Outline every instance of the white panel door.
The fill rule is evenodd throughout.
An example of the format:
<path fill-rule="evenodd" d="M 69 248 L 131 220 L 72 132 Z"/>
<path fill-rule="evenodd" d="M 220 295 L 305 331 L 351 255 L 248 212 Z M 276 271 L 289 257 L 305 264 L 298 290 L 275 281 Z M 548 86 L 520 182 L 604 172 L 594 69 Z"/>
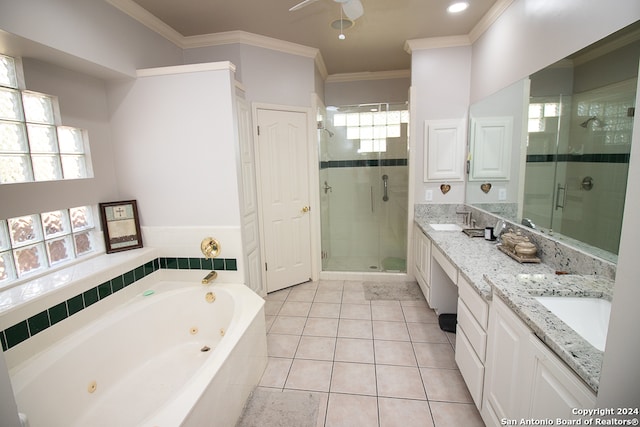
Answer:
<path fill-rule="evenodd" d="M 263 247 L 266 272 L 267 293 L 310 280 L 311 276 L 311 260 L 308 161 L 307 113 L 275 110 L 257 109 L 258 128 L 259 182 L 264 242 Z"/>

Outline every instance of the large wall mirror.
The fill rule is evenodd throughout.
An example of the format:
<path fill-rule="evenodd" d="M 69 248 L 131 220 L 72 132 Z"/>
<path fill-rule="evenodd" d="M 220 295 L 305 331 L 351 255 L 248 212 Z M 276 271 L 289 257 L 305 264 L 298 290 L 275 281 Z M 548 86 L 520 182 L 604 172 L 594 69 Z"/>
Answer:
<path fill-rule="evenodd" d="M 488 175 L 479 180 L 469 177 L 465 202 L 519 223 L 533 223 L 538 230 L 580 247 L 599 257 L 616 262 L 619 244 L 627 180 L 640 54 L 640 22 L 637 22 L 551 65 L 471 106 L 470 111 L 470 171 L 478 168 L 477 163 L 485 164 L 483 169 L 510 167 L 508 177 Z M 499 151 L 504 141 L 511 143 L 511 151 Z M 474 147 L 488 142 L 489 149 L 479 150 Z M 500 121 L 513 123 L 510 127 L 496 126 Z"/>

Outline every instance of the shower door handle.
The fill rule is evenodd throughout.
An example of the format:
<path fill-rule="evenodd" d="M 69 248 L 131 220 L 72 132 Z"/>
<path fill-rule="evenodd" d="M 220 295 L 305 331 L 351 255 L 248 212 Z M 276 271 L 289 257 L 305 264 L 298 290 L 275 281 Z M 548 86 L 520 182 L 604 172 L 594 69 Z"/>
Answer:
<path fill-rule="evenodd" d="M 559 183 L 557 184 L 555 210 L 564 208 L 566 193 L 566 187 L 564 187 Z M 562 202 L 560 202 L 560 193 L 562 190 Z"/>
<path fill-rule="evenodd" d="M 388 175 L 384 174 L 382 177 L 384 190 L 383 201 L 385 201 L 385 202 L 389 200 L 388 193 Z"/>

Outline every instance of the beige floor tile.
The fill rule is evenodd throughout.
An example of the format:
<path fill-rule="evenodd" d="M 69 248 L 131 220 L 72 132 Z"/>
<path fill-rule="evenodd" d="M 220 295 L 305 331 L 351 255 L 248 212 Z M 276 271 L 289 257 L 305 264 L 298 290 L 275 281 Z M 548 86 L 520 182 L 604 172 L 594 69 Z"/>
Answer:
<path fill-rule="evenodd" d="M 445 333 L 440 328 L 438 324 L 432 323 L 407 323 L 407 327 L 411 338 L 411 341 L 416 342 L 447 343 L 449 342 Z"/>
<path fill-rule="evenodd" d="M 259 383 L 259 386 L 280 388 L 284 387 L 293 359 L 269 357 L 265 370 Z"/>
<path fill-rule="evenodd" d="M 371 396 L 353 395 L 348 394 L 330 393 L 329 397 L 325 427 L 378 427 L 378 416 L 377 399 Z"/>
<path fill-rule="evenodd" d="M 426 400 L 426 396 L 418 368 L 416 367 L 381 365 L 376 365 L 376 376 L 377 380 L 378 396 L 411 399 Z"/>
<path fill-rule="evenodd" d="M 277 315 L 279 312 L 284 302 L 284 300 L 266 300 L 265 303 L 264 307 L 265 315 Z"/>
<path fill-rule="evenodd" d="M 311 308 L 309 312 L 309 317 L 338 318 L 339 318 L 341 306 L 339 303 L 331 303 L 317 302 L 313 302 Z"/>
<path fill-rule="evenodd" d="M 342 303 L 342 290 L 334 290 L 330 289 L 326 290 L 318 289 L 314 298 L 314 302 L 337 303 Z"/>
<path fill-rule="evenodd" d="M 287 297 L 289 293 L 291 290 L 291 288 L 286 288 L 288 289 L 285 289 L 269 293 L 265 298 L 265 300 L 270 301 L 284 301 Z"/>
<path fill-rule="evenodd" d="M 422 367 L 443 368 L 449 368 L 454 369 L 458 366 L 455 361 L 455 354 L 450 344 L 436 343 L 415 343 L 414 341 L 413 345 L 416 357 L 418 362 L 418 366 Z"/>
<path fill-rule="evenodd" d="M 311 302 L 286 301 L 282 306 L 278 314 L 288 316 L 299 316 L 306 317 L 310 310 L 311 306 Z"/>
<path fill-rule="evenodd" d="M 412 345 L 409 341 L 396 341 L 374 340 L 375 360 L 377 364 L 404 366 L 418 366 Z"/>
<path fill-rule="evenodd" d="M 368 304 L 371 302 L 366 299 L 363 290 L 345 290 L 343 292 L 342 303 L 353 304 Z"/>
<path fill-rule="evenodd" d="M 371 309 L 370 305 L 366 304 L 342 304 L 340 318 L 356 320 L 371 320 Z"/>
<path fill-rule="evenodd" d="M 403 322 L 405 321 L 402 309 L 400 305 L 376 305 L 372 304 L 371 308 L 372 320 L 393 321 Z"/>
<path fill-rule="evenodd" d="M 336 337 L 337 335 L 338 325 L 339 319 L 335 318 L 319 318 L 309 317 L 306 321 L 303 331 L 303 335 L 315 336 Z M 313 305 L 312 310 L 313 312 Z"/>
<path fill-rule="evenodd" d="M 277 316 L 273 315 L 265 315 L 265 328 L 267 332 L 269 332 L 271 327 L 273 324 Z"/>
<path fill-rule="evenodd" d="M 378 400 L 379 407 L 380 427 L 433 427 L 433 421 L 428 401 L 424 401 L 404 399 L 380 398 Z"/>
<path fill-rule="evenodd" d="M 285 383 L 285 389 L 293 389 L 315 391 L 324 392 L 328 392 L 331 379 L 331 374 L 333 362 L 329 361 L 306 360 L 302 359 L 294 359 L 287 379 Z"/>
<path fill-rule="evenodd" d="M 456 345 L 456 334 L 451 332 L 445 332 L 445 334 L 448 340 L 452 346 L 455 351 Z"/>
<path fill-rule="evenodd" d="M 356 281 L 348 280 L 343 282 L 343 290 L 344 292 L 355 291 L 364 291 L 363 281 Z"/>
<path fill-rule="evenodd" d="M 316 293 L 316 289 L 304 289 L 296 288 L 292 289 L 287 298 L 286 301 L 312 302 L 314 299 Z"/>
<path fill-rule="evenodd" d="M 301 336 L 294 335 L 276 334 L 267 334 L 267 352 L 269 357 L 278 357 L 293 358 Z"/>
<path fill-rule="evenodd" d="M 371 304 L 372 306 L 376 305 L 387 306 L 393 306 L 400 307 L 400 301 L 396 300 L 371 300 Z"/>
<path fill-rule="evenodd" d="M 425 299 L 421 299 L 419 300 L 404 300 L 400 301 L 400 304 L 404 307 L 423 307 L 429 309 L 428 305 Z"/>
<path fill-rule="evenodd" d="M 317 289 L 320 282 L 316 281 L 311 281 L 303 283 L 294 286 L 288 289 L 303 289 L 307 290 L 312 289 Z"/>
<path fill-rule="evenodd" d="M 376 396 L 376 381 L 375 368 L 374 364 L 355 363 L 335 362 L 333 368 L 330 392 L 367 395 Z"/>
<path fill-rule="evenodd" d="M 349 338 L 356 338 L 371 339 L 373 338 L 372 329 L 372 321 L 368 320 L 340 319 L 338 329 L 338 337 Z"/>
<path fill-rule="evenodd" d="M 441 401 L 463 403 L 474 403 L 461 374 L 458 369 L 419 368 L 420 370 L 427 394 L 427 398 L 431 401 Z"/>
<path fill-rule="evenodd" d="M 449 403 L 443 402 L 430 402 L 430 406 L 432 413 L 435 427 L 456 427 L 460 426 L 471 427 L 486 427 L 474 404 Z"/>
<path fill-rule="evenodd" d="M 276 317 L 269 331 L 271 333 L 282 334 L 286 334 L 301 335 L 305 325 L 306 319 L 305 317 L 287 316 L 276 316 Z"/>
<path fill-rule="evenodd" d="M 323 290 L 342 291 L 344 286 L 344 281 L 340 280 L 322 280 L 318 282 L 318 290 Z"/>
<path fill-rule="evenodd" d="M 295 356 L 296 359 L 302 359 L 325 360 L 331 361 L 334 357 L 336 339 L 331 337 L 302 336 L 299 343 Z"/>
<path fill-rule="evenodd" d="M 438 323 L 438 318 L 433 310 L 424 306 L 402 306 L 405 318 L 407 322 L 432 323 Z"/>
<path fill-rule="evenodd" d="M 410 337 L 408 332 L 406 323 L 402 322 L 373 320 L 373 333 L 374 339 L 398 341 L 409 341 Z"/>
<path fill-rule="evenodd" d="M 367 339 L 338 338 L 336 342 L 335 361 L 365 363 L 374 363 L 374 357 L 373 340 Z"/>

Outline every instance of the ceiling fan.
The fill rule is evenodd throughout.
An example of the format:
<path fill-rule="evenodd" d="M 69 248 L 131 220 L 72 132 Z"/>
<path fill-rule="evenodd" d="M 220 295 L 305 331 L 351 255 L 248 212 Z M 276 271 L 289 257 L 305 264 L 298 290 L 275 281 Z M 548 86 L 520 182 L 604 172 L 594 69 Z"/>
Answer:
<path fill-rule="evenodd" d="M 360 0 L 333 0 L 337 3 L 339 3 L 342 5 L 342 9 L 344 13 L 349 19 L 354 21 L 363 15 L 364 11 L 363 6 Z M 290 8 L 289 11 L 295 11 L 300 9 L 319 0 L 303 0 L 303 1 Z"/>

